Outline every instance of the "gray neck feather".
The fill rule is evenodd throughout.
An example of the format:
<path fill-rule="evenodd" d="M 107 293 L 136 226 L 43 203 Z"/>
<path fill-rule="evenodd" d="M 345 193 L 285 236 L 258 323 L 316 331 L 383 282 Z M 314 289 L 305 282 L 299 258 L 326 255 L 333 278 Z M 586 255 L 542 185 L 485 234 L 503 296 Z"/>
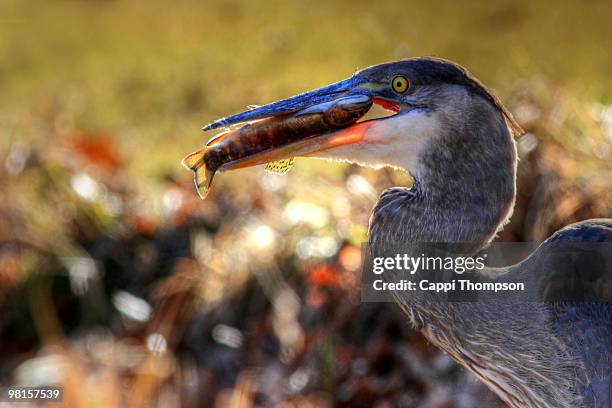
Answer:
<path fill-rule="evenodd" d="M 373 212 L 370 224 L 370 242 L 374 250 L 379 242 L 411 243 L 420 242 L 462 242 L 472 244 L 471 249 L 477 250 L 490 241 L 509 216 L 515 199 L 516 148 L 511 134 L 500 112 L 483 98 L 473 96 L 469 108 L 460 110 L 435 110 L 430 113 L 440 125 L 440 134 L 429 142 L 418 158 L 419 166 L 414 172 L 415 184 L 412 189 L 392 188 L 383 193 Z"/>
<path fill-rule="evenodd" d="M 516 149 L 511 133 L 498 109 L 479 97 L 472 97 L 471 104 L 462 110 L 435 110 L 430 112 L 440 124 L 441 133 L 420 153 L 418 169 L 412 169 L 415 182 L 411 189 L 397 187 L 386 190 L 376 205 L 370 221 L 370 246 L 374 256 L 381 254 L 393 247 L 406 249 L 406 244 L 426 242 L 456 242 L 469 243 L 465 249 L 466 254 L 476 252 L 491 241 L 499 229 L 510 216 L 515 197 Z M 415 327 L 433 342 L 477 375 L 513 407 L 572 406 L 573 390 L 564 358 L 558 347 L 550 342 L 542 328 L 546 326 L 547 314 L 543 307 L 510 304 L 460 303 L 443 301 L 431 292 L 416 291 L 412 292 L 399 291 L 394 294 Z M 515 359 L 521 352 L 522 364 L 514 371 L 495 372 L 496 362 Z M 525 347 L 525 338 L 540 346 L 536 351 Z M 554 374 L 547 378 L 540 376 L 541 371 Z M 394 281 L 401 277 L 391 275 Z M 563 390 L 561 395 L 553 390 Z"/>

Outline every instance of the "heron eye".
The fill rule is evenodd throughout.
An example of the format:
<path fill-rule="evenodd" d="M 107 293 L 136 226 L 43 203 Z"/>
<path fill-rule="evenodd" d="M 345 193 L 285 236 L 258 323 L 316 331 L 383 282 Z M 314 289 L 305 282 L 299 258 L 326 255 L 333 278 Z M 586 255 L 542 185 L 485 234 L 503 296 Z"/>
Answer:
<path fill-rule="evenodd" d="M 394 91 L 401 94 L 406 92 L 409 88 L 409 83 L 408 79 L 402 76 L 395 76 L 392 80 L 392 87 Z"/>

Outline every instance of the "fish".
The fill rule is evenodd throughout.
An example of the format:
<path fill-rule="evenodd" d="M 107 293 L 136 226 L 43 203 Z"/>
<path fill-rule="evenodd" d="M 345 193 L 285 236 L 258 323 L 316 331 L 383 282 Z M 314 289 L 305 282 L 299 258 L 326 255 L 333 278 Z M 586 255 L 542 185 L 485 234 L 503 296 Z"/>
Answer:
<path fill-rule="evenodd" d="M 327 102 L 311 106 L 296 112 L 266 118 L 246 123 L 239 127 L 227 130 L 215 136 L 209 140 L 205 147 L 190 154 L 181 161 L 183 165 L 194 172 L 195 185 L 200 198 L 204 199 L 210 190 L 213 178 L 216 172 L 231 168 L 242 161 L 259 154 L 270 151 L 303 139 L 347 127 L 355 123 L 369 111 L 373 103 L 370 97 L 363 95 L 355 95 L 340 98 Z M 283 174 L 293 165 L 293 158 L 286 158 L 278 161 L 268 163 L 266 167 L 267 171 Z"/>

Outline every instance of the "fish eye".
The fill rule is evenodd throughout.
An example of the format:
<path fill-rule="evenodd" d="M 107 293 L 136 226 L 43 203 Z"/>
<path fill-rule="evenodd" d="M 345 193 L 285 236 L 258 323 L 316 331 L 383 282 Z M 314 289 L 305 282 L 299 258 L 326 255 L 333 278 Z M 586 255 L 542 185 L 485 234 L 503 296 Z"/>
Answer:
<path fill-rule="evenodd" d="M 395 76 L 392 80 L 391 82 L 393 90 L 397 93 L 401 94 L 406 92 L 409 88 L 409 83 L 408 79 L 403 76 Z"/>

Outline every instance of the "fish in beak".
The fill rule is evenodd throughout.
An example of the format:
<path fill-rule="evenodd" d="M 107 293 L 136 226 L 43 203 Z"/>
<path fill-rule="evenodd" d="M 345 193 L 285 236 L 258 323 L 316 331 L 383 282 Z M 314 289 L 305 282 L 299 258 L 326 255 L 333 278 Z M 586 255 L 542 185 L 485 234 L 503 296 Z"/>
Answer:
<path fill-rule="evenodd" d="M 399 108 L 390 102 L 371 96 L 369 87 L 360 87 L 361 79 L 355 76 L 323 88 L 259 107 L 228 117 L 217 120 L 204 127 L 204 131 L 222 128 L 230 128 L 212 138 L 204 148 L 192 153 L 183 159 L 183 165 L 194 171 L 197 191 L 201 198 L 205 198 L 210 188 L 215 172 L 267 164 L 266 170 L 282 174 L 288 170 L 296 156 L 309 156 L 336 147 L 360 141 L 369 124 L 369 120 L 392 115 L 398 112 Z M 383 113 L 378 109 L 376 114 L 372 117 L 373 105 L 381 106 Z"/>

